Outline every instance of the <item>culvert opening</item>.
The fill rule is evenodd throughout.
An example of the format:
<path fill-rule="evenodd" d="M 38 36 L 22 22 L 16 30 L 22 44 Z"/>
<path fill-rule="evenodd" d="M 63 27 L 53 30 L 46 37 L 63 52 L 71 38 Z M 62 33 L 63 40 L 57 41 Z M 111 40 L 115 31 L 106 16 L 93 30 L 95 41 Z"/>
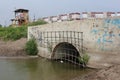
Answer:
<path fill-rule="evenodd" d="M 65 42 L 59 44 L 54 48 L 52 58 L 53 60 L 61 62 L 61 63 L 66 62 L 78 65 L 81 65 L 79 61 L 80 56 L 78 51 L 72 44 Z"/>

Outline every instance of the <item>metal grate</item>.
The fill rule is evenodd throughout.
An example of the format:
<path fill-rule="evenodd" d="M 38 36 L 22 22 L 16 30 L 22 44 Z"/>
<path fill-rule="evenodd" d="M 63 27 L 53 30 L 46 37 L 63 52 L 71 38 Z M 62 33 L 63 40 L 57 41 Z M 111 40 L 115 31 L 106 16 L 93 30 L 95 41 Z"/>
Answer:
<path fill-rule="evenodd" d="M 43 32 L 38 32 L 40 33 L 39 36 L 39 40 L 41 44 L 39 45 L 42 46 L 43 46 L 42 43 L 44 44 L 45 43 L 53 43 L 54 44 L 55 43 L 66 42 L 70 43 L 74 45 L 82 50 L 83 48 L 83 32 L 69 31 L 47 31 Z"/>

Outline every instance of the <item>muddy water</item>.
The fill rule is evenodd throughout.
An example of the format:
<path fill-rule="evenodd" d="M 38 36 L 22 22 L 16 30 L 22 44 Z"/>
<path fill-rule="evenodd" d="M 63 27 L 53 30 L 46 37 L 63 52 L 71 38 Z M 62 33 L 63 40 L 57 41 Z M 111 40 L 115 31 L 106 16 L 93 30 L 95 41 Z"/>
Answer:
<path fill-rule="evenodd" d="M 63 63 L 52 61 L 51 61 L 44 59 L 38 58 L 40 59 L 0 59 L 0 80 L 70 80 L 75 78 L 76 77 L 84 75 L 90 72 L 92 71 L 89 69 L 80 69 L 80 68 L 73 65 L 67 63 Z"/>

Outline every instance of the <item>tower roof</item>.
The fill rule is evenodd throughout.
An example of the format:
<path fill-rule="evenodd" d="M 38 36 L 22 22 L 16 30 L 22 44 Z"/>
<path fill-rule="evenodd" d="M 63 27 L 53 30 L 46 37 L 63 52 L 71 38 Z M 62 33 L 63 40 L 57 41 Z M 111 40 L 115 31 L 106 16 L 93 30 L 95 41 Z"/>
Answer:
<path fill-rule="evenodd" d="M 17 9 L 13 12 L 28 12 L 30 10 L 24 9 Z"/>

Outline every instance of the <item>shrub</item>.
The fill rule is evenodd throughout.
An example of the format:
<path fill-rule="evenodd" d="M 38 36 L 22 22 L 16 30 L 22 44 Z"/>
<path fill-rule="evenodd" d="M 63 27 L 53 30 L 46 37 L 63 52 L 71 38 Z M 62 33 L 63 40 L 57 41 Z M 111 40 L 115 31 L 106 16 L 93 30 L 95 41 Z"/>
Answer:
<path fill-rule="evenodd" d="M 82 57 L 79 57 L 79 62 L 84 66 L 86 66 L 90 58 L 90 56 L 88 54 L 84 53 Z"/>
<path fill-rule="evenodd" d="M 25 48 L 25 50 L 28 55 L 37 55 L 38 51 L 37 44 L 35 40 L 36 39 L 31 39 L 26 43 Z"/>

